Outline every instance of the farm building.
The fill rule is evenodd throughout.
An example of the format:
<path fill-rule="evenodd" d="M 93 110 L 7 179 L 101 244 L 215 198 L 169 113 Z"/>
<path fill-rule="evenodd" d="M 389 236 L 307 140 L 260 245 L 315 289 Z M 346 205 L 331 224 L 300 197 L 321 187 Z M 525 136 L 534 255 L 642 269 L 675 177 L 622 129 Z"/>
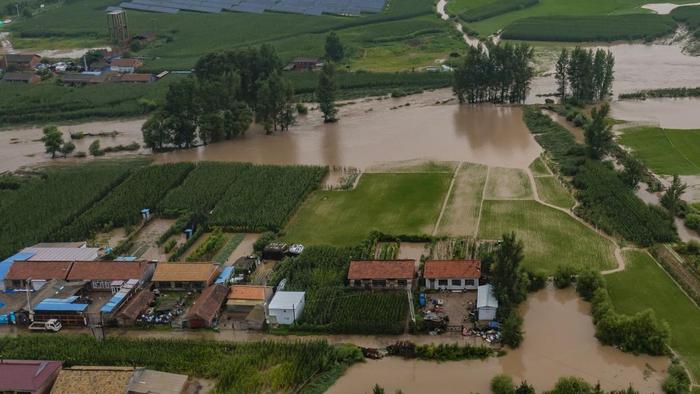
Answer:
<path fill-rule="evenodd" d="M 348 274 L 348 279 L 351 287 L 362 287 L 378 289 L 387 289 L 410 288 L 413 286 L 415 274 L 415 260 L 375 260 L 373 261 L 351 261 Z"/>
<path fill-rule="evenodd" d="M 131 326 L 135 324 L 138 318 L 149 306 L 155 300 L 155 295 L 149 289 L 143 289 L 135 294 L 132 298 L 125 303 L 122 308 L 118 310 L 114 316 L 116 319 L 118 324 L 122 326 Z"/>
<path fill-rule="evenodd" d="M 478 286 L 477 301 L 477 308 L 478 320 L 485 321 L 495 320 L 498 306 L 498 301 L 495 296 L 493 288 L 490 284 Z"/>
<path fill-rule="evenodd" d="M 323 66 L 323 62 L 316 58 L 296 58 L 290 63 L 285 67 L 285 70 L 292 71 L 310 71 L 321 68 Z"/>
<path fill-rule="evenodd" d="M 26 360 L 8 360 L 0 359 L 0 393 L 15 393 L 48 394 L 62 367 L 62 362 L 58 361 Z"/>
<path fill-rule="evenodd" d="M 196 300 L 186 313 L 185 318 L 186 323 L 189 328 L 209 328 L 213 326 L 218 318 L 222 306 L 228 295 L 229 291 L 229 287 L 219 284 L 215 284 L 206 288 Z"/>
<path fill-rule="evenodd" d="M 287 256 L 289 249 L 288 245 L 285 243 L 280 243 L 274 242 L 276 243 L 271 243 L 266 246 L 263 250 L 262 254 L 262 258 L 266 260 L 280 260 Z"/>
<path fill-rule="evenodd" d="M 12 265 L 17 261 L 25 261 L 30 258 L 34 254 L 30 253 L 22 253 L 20 252 L 4 260 L 0 261 L 0 291 L 4 291 L 7 287 L 6 282 L 7 275 Z"/>
<path fill-rule="evenodd" d="M 99 248 L 77 247 L 55 247 L 34 246 L 23 249 L 21 253 L 34 253 L 27 261 L 67 261 L 71 262 L 78 261 L 93 261 L 99 259 Z"/>
<path fill-rule="evenodd" d="M 32 72 L 8 72 L 3 76 L 2 80 L 3 82 L 20 83 L 26 83 L 30 84 L 37 83 L 41 81 L 41 76 L 37 75 Z"/>
<path fill-rule="evenodd" d="M 46 281 L 54 279 L 61 280 L 66 280 L 71 267 L 73 263 L 68 261 L 17 261 L 11 265 L 5 277 L 5 288 L 17 288 L 24 289 L 31 281 L 34 288 L 41 287 Z"/>
<path fill-rule="evenodd" d="M 151 280 L 157 289 L 172 290 L 202 290 L 211 285 L 218 276 L 220 272 L 220 268 L 218 265 L 209 263 L 159 263 L 156 268 Z"/>
<path fill-rule="evenodd" d="M 89 286 L 91 290 L 104 291 L 111 291 L 115 294 L 125 282 L 131 279 L 137 280 L 137 286 L 147 282 L 151 279 L 155 268 L 155 264 L 143 261 L 137 262 L 103 261 L 74 262 L 67 276 L 67 280 L 72 281 L 89 281 Z"/>
<path fill-rule="evenodd" d="M 5 70 L 31 70 L 38 66 L 41 60 L 41 56 L 34 54 L 5 54 L 2 60 L 2 65 Z"/>
<path fill-rule="evenodd" d="M 126 390 L 126 394 L 171 394 L 196 393 L 196 389 L 188 390 L 188 376 L 178 374 L 163 372 L 142 368 L 138 368 L 134 371 Z"/>
<path fill-rule="evenodd" d="M 71 325 L 75 326 L 86 325 L 88 320 L 87 313 L 89 304 L 80 302 L 79 296 L 71 296 L 64 298 L 46 298 L 33 307 L 34 317 L 35 321 L 46 321 L 52 319 L 58 319 L 64 325 Z"/>
<path fill-rule="evenodd" d="M 69 368 L 65 368 L 60 371 L 51 391 L 52 394 L 98 393 L 105 394 L 122 394 L 126 393 L 126 389 L 129 384 L 134 373 L 134 367 L 90 366 L 76 366 Z"/>
<path fill-rule="evenodd" d="M 155 76 L 151 74 L 143 73 L 127 73 L 119 76 L 118 82 L 131 83 L 150 83 L 155 81 Z"/>
<path fill-rule="evenodd" d="M 143 64 L 140 60 L 136 59 L 126 58 L 118 58 L 120 59 L 115 59 L 110 62 L 110 71 L 121 73 L 133 73 L 136 69 L 140 68 Z"/>
<path fill-rule="evenodd" d="M 480 261 L 476 260 L 427 260 L 424 265 L 424 275 L 426 288 L 434 290 L 476 290 L 479 285 L 479 279 L 481 275 Z"/>
<path fill-rule="evenodd" d="M 268 323 L 273 324 L 277 324 L 290 325 L 296 322 L 300 317 L 303 311 L 305 304 L 305 292 L 282 291 L 278 291 L 274 296 L 271 301 L 268 308 Z"/>
<path fill-rule="evenodd" d="M 264 307 L 265 309 L 272 295 L 272 288 L 270 287 L 258 285 L 235 285 L 231 287 L 227 298 L 226 307 L 227 312 L 242 320 L 257 306 Z"/>
<path fill-rule="evenodd" d="M 60 76 L 60 80 L 65 84 L 72 85 L 78 85 L 97 84 L 102 83 L 107 81 L 107 75 L 89 73 L 91 74 L 83 73 L 66 73 Z"/>

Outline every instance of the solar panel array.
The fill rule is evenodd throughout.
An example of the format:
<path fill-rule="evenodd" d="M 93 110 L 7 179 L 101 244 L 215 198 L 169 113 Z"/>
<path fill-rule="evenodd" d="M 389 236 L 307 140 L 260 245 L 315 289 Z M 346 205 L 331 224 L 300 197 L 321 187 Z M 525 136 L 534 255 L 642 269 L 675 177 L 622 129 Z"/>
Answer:
<path fill-rule="evenodd" d="M 377 13 L 383 10 L 386 0 L 132 0 L 119 4 L 122 8 L 153 12 L 170 13 L 175 13 L 180 10 L 210 13 L 219 13 L 223 11 L 228 11 L 250 13 L 262 13 L 266 11 L 275 12 L 314 15 L 331 14 L 357 16 L 363 13 Z"/>

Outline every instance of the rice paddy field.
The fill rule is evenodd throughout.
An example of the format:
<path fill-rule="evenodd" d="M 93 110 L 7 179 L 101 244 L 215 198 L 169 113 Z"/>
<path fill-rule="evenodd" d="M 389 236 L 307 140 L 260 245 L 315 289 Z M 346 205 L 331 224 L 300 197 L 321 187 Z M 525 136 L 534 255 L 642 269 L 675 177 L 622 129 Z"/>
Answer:
<path fill-rule="evenodd" d="M 623 145 L 630 148 L 635 156 L 642 160 L 651 170 L 659 174 L 666 175 L 677 174 L 682 175 L 695 175 L 700 174 L 700 130 L 676 130 L 653 127 L 625 128 L 619 142 Z"/>
<path fill-rule="evenodd" d="M 571 194 L 560 182 L 555 176 L 539 176 L 534 178 L 540 199 L 545 202 L 562 208 L 569 209 L 574 206 L 575 200 Z"/>
<path fill-rule="evenodd" d="M 512 231 L 524 242 L 524 266 L 529 269 L 549 274 L 553 273 L 559 266 L 564 265 L 580 269 L 590 268 L 598 270 L 610 269 L 615 266 L 612 243 L 608 241 L 583 224 L 578 222 L 563 212 L 545 206 L 533 200 L 506 200 L 500 201 L 484 200 L 478 238 L 487 239 L 499 239 L 504 233 Z"/>
<path fill-rule="evenodd" d="M 661 267 L 645 251 L 625 251 L 624 256 L 626 264 L 626 270 L 606 276 L 608 290 L 617 311 L 626 314 L 633 314 L 649 308 L 653 310 L 659 318 L 666 320 L 669 324 L 671 331 L 671 347 L 675 350 L 690 369 L 696 381 L 700 378 L 700 338 L 697 334 L 697 329 L 700 325 L 700 310 L 677 286 Z"/>
<path fill-rule="evenodd" d="M 366 174 L 362 175 L 356 188 L 349 191 L 319 191 L 312 193 L 299 209 L 286 228 L 284 239 L 290 242 L 309 244 L 354 245 L 365 239 L 372 229 L 393 234 L 430 234 L 437 219 L 445 196 L 449 187 L 451 174 L 445 173 L 404 173 L 402 174 Z"/>

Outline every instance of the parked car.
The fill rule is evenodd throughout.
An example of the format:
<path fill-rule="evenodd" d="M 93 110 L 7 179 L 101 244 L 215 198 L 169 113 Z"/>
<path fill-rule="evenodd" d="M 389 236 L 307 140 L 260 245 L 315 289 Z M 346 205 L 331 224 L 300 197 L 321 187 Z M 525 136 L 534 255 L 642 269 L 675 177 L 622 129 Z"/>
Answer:
<path fill-rule="evenodd" d="M 57 332 L 62 329 L 62 324 L 56 319 L 50 319 L 44 322 L 36 321 L 32 322 L 29 326 L 29 329 L 34 331 Z"/>

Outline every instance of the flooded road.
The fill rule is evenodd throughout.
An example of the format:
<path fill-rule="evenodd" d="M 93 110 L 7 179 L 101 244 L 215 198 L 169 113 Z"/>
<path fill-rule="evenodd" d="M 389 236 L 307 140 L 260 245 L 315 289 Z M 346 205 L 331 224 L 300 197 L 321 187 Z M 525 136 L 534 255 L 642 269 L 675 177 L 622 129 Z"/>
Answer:
<path fill-rule="evenodd" d="M 494 358 L 483 361 L 467 361 L 439 363 L 391 358 L 354 365 L 327 392 L 332 394 L 359 393 L 370 392 L 373 385 L 378 383 L 389 393 L 399 389 L 406 393 L 420 393 L 431 392 L 438 388 L 440 393 L 489 393 L 490 378 L 500 373 L 511 374 L 516 382 L 526 380 L 539 391 L 551 388 L 560 376 L 579 376 L 594 384 L 599 381 L 604 389 L 624 389 L 630 384 L 643 393 L 661 392 L 660 385 L 668 360 L 662 357 L 636 356 L 621 352 L 611 347 L 602 347 L 594 337 L 594 328 L 589 312 L 589 305 L 578 298 L 572 289 L 560 291 L 550 287 L 530 297 L 521 310 L 524 320 L 525 339 L 521 347 L 500 358 Z"/>
<path fill-rule="evenodd" d="M 659 126 L 663 128 L 678 129 L 696 129 L 700 128 L 700 98 L 657 98 L 659 99 L 631 100 L 614 101 L 611 105 L 611 116 L 616 119 L 634 122 L 641 122 Z M 700 71 L 700 65 L 698 69 Z"/>

